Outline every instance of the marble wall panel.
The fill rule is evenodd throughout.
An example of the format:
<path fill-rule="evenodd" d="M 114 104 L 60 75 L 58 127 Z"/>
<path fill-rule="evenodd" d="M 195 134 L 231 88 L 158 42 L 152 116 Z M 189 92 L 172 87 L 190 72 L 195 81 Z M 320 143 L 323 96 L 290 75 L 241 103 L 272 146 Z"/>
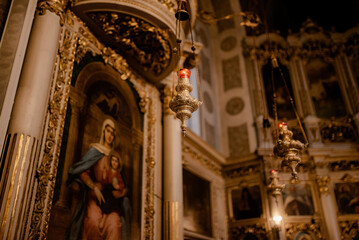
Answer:
<path fill-rule="evenodd" d="M 224 90 L 226 91 L 230 89 L 238 87 L 242 87 L 242 83 L 239 66 L 239 57 L 238 55 L 236 56 L 222 61 L 223 80 L 224 82 Z"/>
<path fill-rule="evenodd" d="M 228 132 L 229 146 L 230 156 L 232 157 L 236 157 L 249 153 L 250 149 L 249 146 L 248 131 L 246 123 L 243 124 L 238 126 L 230 127 L 228 127 Z"/>

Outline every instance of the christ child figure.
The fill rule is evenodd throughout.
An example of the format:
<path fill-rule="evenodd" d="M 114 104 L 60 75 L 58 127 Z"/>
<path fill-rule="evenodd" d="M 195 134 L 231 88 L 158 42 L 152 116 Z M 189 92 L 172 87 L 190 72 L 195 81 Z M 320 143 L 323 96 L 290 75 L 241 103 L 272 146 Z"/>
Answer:
<path fill-rule="evenodd" d="M 103 170 L 103 182 L 108 183 L 104 185 L 102 192 L 103 196 L 104 196 L 105 202 L 100 205 L 100 207 L 103 213 L 103 217 L 101 222 L 105 222 L 107 215 L 112 212 L 118 212 L 121 216 L 121 198 L 126 195 L 126 190 L 124 181 L 121 174 L 122 168 L 122 160 L 120 156 L 117 152 L 113 151 L 109 154 L 108 163 L 108 167 Z"/>

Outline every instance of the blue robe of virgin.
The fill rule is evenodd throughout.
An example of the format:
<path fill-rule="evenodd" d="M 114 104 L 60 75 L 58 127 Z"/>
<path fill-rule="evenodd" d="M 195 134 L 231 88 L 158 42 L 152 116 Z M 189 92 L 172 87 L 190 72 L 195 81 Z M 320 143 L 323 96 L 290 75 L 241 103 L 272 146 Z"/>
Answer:
<path fill-rule="evenodd" d="M 80 195 L 78 203 L 73 215 L 70 225 L 68 230 L 66 239 L 71 240 L 78 240 L 81 232 L 84 218 L 86 212 L 88 187 L 79 179 L 79 174 L 85 171 L 90 168 L 106 155 L 94 147 L 91 147 L 79 162 L 75 163 L 69 170 L 67 182 L 67 185 L 69 185 L 73 182 L 77 182 L 79 186 L 80 190 Z M 122 239 L 126 240 L 129 235 L 129 229 L 130 209 L 130 205 L 128 197 L 123 197 L 122 206 L 124 210 L 124 216 L 121 216 L 122 224 Z"/>
<path fill-rule="evenodd" d="M 74 182 L 78 183 L 80 190 L 80 195 L 79 200 L 71 221 L 70 226 L 68 230 L 67 239 L 72 240 L 78 240 L 82 227 L 84 216 L 86 211 L 87 195 L 88 189 L 84 183 L 80 180 L 79 175 L 81 173 L 92 167 L 100 159 L 106 155 L 95 148 L 91 147 L 79 162 L 75 163 L 69 170 L 67 182 L 67 186 Z"/>

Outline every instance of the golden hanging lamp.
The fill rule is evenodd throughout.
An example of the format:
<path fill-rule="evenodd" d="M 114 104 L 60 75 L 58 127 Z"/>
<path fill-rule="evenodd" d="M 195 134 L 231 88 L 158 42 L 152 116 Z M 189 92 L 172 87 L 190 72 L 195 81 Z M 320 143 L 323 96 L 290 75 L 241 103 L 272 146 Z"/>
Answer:
<path fill-rule="evenodd" d="M 198 69 L 196 66 L 197 70 L 197 81 L 200 100 L 198 100 L 190 95 L 193 88 L 190 82 L 191 71 L 186 68 L 181 69 L 178 73 L 178 81 L 176 86 L 174 90 L 174 77 L 173 80 L 172 99 L 170 100 L 169 105 L 170 109 L 175 113 L 177 118 L 181 120 L 181 126 L 182 132 L 185 136 L 187 127 L 186 121 L 191 117 L 193 112 L 197 110 L 202 103 L 199 82 Z M 180 30 L 182 21 L 187 21 L 189 22 L 192 45 L 191 49 L 193 52 L 193 57 L 195 60 L 195 50 L 191 26 L 190 19 L 190 15 L 187 10 L 188 6 L 186 0 L 178 1 L 178 9 L 175 14 L 176 20 L 176 28 L 177 48 L 174 49 L 174 53 L 177 53 L 178 58 L 180 57 L 181 51 L 180 45 L 182 41 L 180 39 Z"/>

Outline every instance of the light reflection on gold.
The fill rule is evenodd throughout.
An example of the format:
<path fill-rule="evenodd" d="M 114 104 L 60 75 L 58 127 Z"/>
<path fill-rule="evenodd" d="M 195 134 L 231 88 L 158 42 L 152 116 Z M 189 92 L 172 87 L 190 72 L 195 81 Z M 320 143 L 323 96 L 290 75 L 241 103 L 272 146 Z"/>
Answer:
<path fill-rule="evenodd" d="M 1 228 L 1 233 L 4 234 L 5 230 L 7 216 L 9 211 L 13 189 L 16 176 L 19 162 L 20 157 L 23 143 L 24 135 L 22 134 L 21 133 L 20 137 L 18 149 L 16 154 L 14 166 L 9 189 L 7 198 L 5 211 Z M 11 156 L 7 159 L 11 161 Z"/>
<path fill-rule="evenodd" d="M 180 222 L 179 216 L 180 214 L 181 207 L 181 203 L 177 201 L 168 201 L 167 203 L 166 201 L 165 219 L 165 223 L 167 226 L 165 229 L 165 235 L 168 237 L 165 239 L 179 239 L 179 233 L 178 229 L 183 226 L 179 226 Z"/>
<path fill-rule="evenodd" d="M 22 181 L 24 169 L 25 164 L 28 150 L 31 137 L 29 136 L 26 137 L 25 148 L 23 154 L 21 165 L 21 167 L 17 184 L 15 198 L 13 203 L 17 205 L 17 203 L 19 195 L 20 188 Z M 11 220 L 9 229 L 12 229 L 13 224 L 15 216 L 15 212 L 18 210 L 22 211 L 21 210 L 21 207 L 19 210 L 16 206 L 12 208 Z M 7 238 L 8 239 L 10 239 L 10 233 Z M 20 159 L 20 156 L 19 157 Z"/>

